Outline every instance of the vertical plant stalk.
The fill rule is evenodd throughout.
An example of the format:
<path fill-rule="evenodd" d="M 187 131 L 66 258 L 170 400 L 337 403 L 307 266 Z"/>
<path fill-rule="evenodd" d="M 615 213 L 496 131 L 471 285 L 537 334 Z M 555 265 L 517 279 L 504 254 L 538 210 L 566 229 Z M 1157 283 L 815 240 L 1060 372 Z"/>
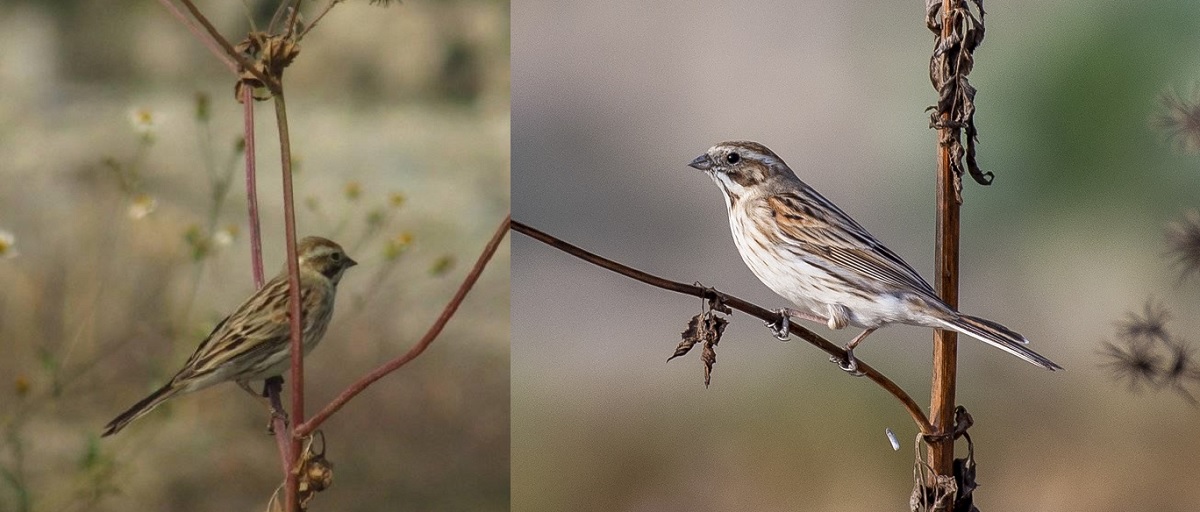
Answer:
<path fill-rule="evenodd" d="M 286 106 L 282 87 L 272 89 L 280 142 L 284 208 L 284 215 L 289 281 L 289 315 L 291 338 L 291 380 L 292 404 L 290 415 L 292 425 L 304 423 L 304 382 L 303 378 L 302 317 L 298 261 L 297 256 L 290 142 L 286 113 Z M 286 496 L 286 510 L 293 511 L 298 510 L 298 475 L 294 467 L 303 445 L 299 437 L 292 436 L 291 445 L 285 490 Z"/>
<path fill-rule="evenodd" d="M 254 101 L 251 87 L 242 87 L 241 92 L 241 102 L 243 106 L 245 151 L 244 149 L 246 188 L 249 223 L 248 227 L 251 250 L 253 277 L 256 289 L 261 289 L 265 282 L 262 258 L 262 248 L 256 184 L 256 145 L 255 138 Z"/>
<path fill-rule="evenodd" d="M 244 127 L 246 191 L 248 210 L 248 219 L 253 278 L 256 290 L 260 289 L 266 284 L 263 267 L 260 219 L 258 208 L 256 180 L 256 151 L 253 95 L 251 87 L 242 87 L 240 100 L 243 106 Z M 287 475 L 292 459 L 289 450 L 289 439 L 287 426 L 283 419 L 273 415 L 271 422 L 281 460 L 282 469 Z M 268 395 L 273 405 L 281 403 L 280 394 L 282 386 L 264 383 L 264 394 Z"/>
<path fill-rule="evenodd" d="M 938 130 L 936 247 L 935 262 L 937 273 L 935 282 L 936 290 L 945 303 L 953 308 L 958 308 L 959 247 L 960 234 L 959 219 L 959 206 L 956 188 L 956 175 L 952 167 L 952 152 L 949 143 L 954 129 L 950 112 L 943 112 L 941 116 L 942 124 Z M 929 419 L 940 436 L 930 439 L 928 457 L 934 473 L 940 476 L 953 476 L 954 438 L 952 434 L 954 420 L 957 362 L 957 337 L 955 332 L 939 329 L 934 331 L 933 368 Z M 942 40 L 952 37 L 954 28 L 952 14 L 956 6 L 956 0 L 942 0 Z"/>

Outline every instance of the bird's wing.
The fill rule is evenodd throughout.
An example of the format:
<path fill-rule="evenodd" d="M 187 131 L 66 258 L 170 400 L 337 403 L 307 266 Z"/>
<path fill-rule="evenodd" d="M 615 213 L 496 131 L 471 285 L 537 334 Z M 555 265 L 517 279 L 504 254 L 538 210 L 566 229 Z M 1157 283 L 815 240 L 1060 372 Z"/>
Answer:
<path fill-rule="evenodd" d="M 244 358 L 250 353 L 258 351 L 269 352 L 275 340 L 285 340 L 289 334 L 287 309 L 288 277 L 284 274 L 273 279 L 246 301 L 233 313 L 220 322 L 187 361 L 175 379 L 197 377 L 213 371 L 233 359 Z M 250 355 L 247 360 L 255 360 L 260 358 Z"/>
<path fill-rule="evenodd" d="M 885 285 L 884 289 L 920 293 L 936 298 L 936 292 L 909 264 L 885 246 L 848 215 L 807 185 L 768 196 L 765 202 L 776 222 L 779 237 L 791 251 L 802 257 L 820 257 L 848 271 L 874 279 Z"/>

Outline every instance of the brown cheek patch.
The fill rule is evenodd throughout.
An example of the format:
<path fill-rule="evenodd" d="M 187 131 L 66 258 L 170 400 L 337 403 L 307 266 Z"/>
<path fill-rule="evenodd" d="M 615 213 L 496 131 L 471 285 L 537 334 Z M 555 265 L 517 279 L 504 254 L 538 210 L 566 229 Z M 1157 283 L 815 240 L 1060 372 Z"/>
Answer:
<path fill-rule="evenodd" d="M 727 174 L 732 181 L 743 187 L 751 187 L 761 182 L 762 178 L 761 170 L 754 166 L 743 166 L 743 168 L 735 171 L 731 170 Z"/>

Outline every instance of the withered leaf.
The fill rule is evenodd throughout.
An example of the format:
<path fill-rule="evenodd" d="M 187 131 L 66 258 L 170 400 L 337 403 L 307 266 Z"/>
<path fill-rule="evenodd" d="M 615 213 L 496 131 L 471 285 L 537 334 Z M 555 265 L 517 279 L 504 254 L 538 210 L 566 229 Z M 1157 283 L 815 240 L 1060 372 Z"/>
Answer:
<path fill-rule="evenodd" d="M 695 344 L 700 342 L 701 338 L 699 333 L 701 320 L 706 313 L 695 315 L 689 322 L 688 326 L 681 334 L 682 340 L 677 347 L 673 355 L 668 358 L 668 362 L 673 359 L 688 353 Z"/>
<path fill-rule="evenodd" d="M 971 0 L 978 12 L 978 17 L 973 14 L 966 0 L 959 0 L 948 14 L 941 11 L 942 1 L 928 0 L 927 5 L 927 25 L 935 35 L 934 51 L 930 61 L 930 80 L 939 95 L 937 105 L 931 109 L 931 127 L 945 130 L 939 143 L 949 149 L 956 199 L 961 204 L 962 176 L 969 173 L 976 183 L 988 186 L 994 179 L 994 173 L 983 171 L 977 162 L 976 151 L 978 132 L 974 121 L 976 89 L 969 83 L 967 76 L 973 68 L 975 50 L 982 42 L 984 35 L 984 12 L 981 0 Z M 943 14 L 948 15 L 950 32 L 943 37 Z"/>
<path fill-rule="evenodd" d="M 719 342 L 725 328 L 729 321 L 710 310 L 695 316 L 690 320 L 687 328 L 683 332 L 681 341 L 668 361 L 688 353 L 697 343 L 703 343 L 701 359 L 705 367 L 704 374 L 706 387 L 710 384 L 713 365 L 716 361 L 716 355 L 715 348 Z"/>

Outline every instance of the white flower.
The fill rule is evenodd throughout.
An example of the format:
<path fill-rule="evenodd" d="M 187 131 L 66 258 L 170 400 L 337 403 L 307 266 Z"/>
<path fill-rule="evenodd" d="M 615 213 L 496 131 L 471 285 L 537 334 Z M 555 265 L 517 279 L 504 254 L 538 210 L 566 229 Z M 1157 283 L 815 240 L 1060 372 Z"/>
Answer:
<path fill-rule="evenodd" d="M 142 219 L 157 209 L 157 199 L 145 193 L 135 196 L 128 209 L 128 214 L 133 220 Z"/>
<path fill-rule="evenodd" d="M 229 225 L 217 231 L 213 236 L 213 242 L 219 246 L 228 246 L 232 244 L 237 235 L 238 229 L 236 225 Z"/>
<path fill-rule="evenodd" d="M 153 135 L 160 121 L 159 116 L 154 112 L 145 108 L 135 108 L 130 111 L 130 122 L 132 127 L 137 134 L 148 137 Z"/>
<path fill-rule="evenodd" d="M 12 233 L 2 229 L 0 229 L 0 259 L 9 259 L 17 257 L 19 254 L 15 247 L 15 238 Z"/>

